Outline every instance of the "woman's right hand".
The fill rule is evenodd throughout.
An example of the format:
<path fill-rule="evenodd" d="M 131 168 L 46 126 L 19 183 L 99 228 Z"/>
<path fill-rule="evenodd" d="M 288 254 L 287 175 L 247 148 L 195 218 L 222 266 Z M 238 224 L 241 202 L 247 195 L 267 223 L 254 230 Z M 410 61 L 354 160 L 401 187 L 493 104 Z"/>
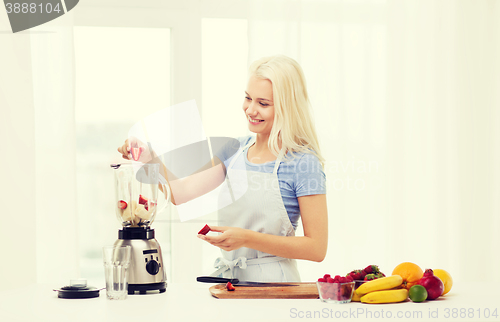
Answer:
<path fill-rule="evenodd" d="M 118 152 L 122 154 L 122 158 L 128 160 L 132 159 L 131 158 L 129 141 L 127 138 L 122 146 L 118 147 Z"/>
<path fill-rule="evenodd" d="M 117 149 L 119 153 L 121 153 L 123 159 L 130 160 L 139 161 L 143 163 L 147 163 L 152 160 L 154 152 L 149 150 L 149 146 L 138 139 L 134 137 L 131 137 L 126 140 L 122 146 Z"/>

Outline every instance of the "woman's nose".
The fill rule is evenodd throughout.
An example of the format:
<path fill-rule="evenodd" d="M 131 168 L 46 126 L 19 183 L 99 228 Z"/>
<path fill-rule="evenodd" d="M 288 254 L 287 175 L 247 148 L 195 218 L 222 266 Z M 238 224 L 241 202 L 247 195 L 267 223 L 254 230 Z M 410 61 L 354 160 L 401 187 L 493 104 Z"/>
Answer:
<path fill-rule="evenodd" d="M 247 108 L 246 111 L 247 115 L 255 115 L 257 111 L 255 107 L 254 103 L 253 101 L 249 103 Z"/>

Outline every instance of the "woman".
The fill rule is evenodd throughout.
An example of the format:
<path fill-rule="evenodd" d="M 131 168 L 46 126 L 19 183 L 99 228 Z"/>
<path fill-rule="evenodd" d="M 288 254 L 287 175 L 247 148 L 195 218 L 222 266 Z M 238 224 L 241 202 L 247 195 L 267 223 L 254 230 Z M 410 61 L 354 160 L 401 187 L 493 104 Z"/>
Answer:
<path fill-rule="evenodd" d="M 202 235 L 198 237 L 221 249 L 223 256 L 217 259 L 215 265 L 219 269 L 211 275 L 235 278 L 246 281 L 293 282 L 300 281 L 295 259 L 302 259 L 321 262 L 326 254 L 328 235 L 325 177 L 322 167 L 323 161 L 309 110 L 309 102 L 302 69 L 295 60 L 285 56 L 273 56 L 260 59 L 251 65 L 243 107 L 249 130 L 257 135 L 239 138 L 240 147 L 234 155 L 227 155 L 230 148 L 217 152 L 212 164 L 219 165 L 182 180 L 177 180 L 167 171 L 168 180 L 172 191 L 173 204 L 179 204 L 203 195 L 226 181 L 230 187 L 237 189 L 238 185 L 248 185 L 243 195 L 234 202 L 218 211 L 220 226 L 210 226 L 211 230 L 220 233 L 216 236 Z M 131 158 L 128 139 L 118 150 L 127 159 Z M 293 236 L 300 216 L 304 230 L 304 237 Z M 245 171 L 244 182 L 238 180 L 240 171 Z"/>

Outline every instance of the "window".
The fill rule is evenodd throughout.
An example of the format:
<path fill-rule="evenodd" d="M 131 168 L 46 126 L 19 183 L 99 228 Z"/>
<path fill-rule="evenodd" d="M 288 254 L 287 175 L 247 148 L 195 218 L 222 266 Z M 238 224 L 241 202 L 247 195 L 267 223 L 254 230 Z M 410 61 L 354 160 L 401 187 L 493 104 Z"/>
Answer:
<path fill-rule="evenodd" d="M 95 27 L 79 26 L 74 28 L 75 60 L 75 81 L 76 85 L 75 102 L 77 181 L 77 202 L 81 276 L 90 280 L 103 280 L 101 247 L 112 243 L 118 238 L 118 230 L 121 226 L 116 218 L 114 206 L 113 174 L 109 164 L 122 161 L 116 149 L 124 142 L 131 126 L 140 119 L 158 110 L 171 105 L 170 84 L 170 28 Z M 156 236 L 162 248 L 167 276 L 170 275 L 170 223 L 162 221 L 153 223 L 153 227 L 157 231 Z"/>

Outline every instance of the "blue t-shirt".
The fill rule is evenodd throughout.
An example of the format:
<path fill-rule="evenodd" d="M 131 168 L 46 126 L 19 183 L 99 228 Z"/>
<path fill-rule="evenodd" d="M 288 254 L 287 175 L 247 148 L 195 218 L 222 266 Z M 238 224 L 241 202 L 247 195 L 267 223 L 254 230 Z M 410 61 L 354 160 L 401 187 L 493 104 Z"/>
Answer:
<path fill-rule="evenodd" d="M 297 197 L 320 194 L 326 194 L 326 177 L 319 160 L 316 156 L 310 153 L 294 153 L 293 159 L 289 152 L 286 156 L 286 161 L 282 160 L 277 173 L 280 190 L 284 205 L 294 229 L 296 229 L 301 214 Z M 227 169 L 232 160 L 237 149 L 245 146 L 255 137 L 251 136 L 238 138 L 239 146 L 228 144 L 218 151 L 213 152 L 224 164 Z M 273 173 L 275 161 L 272 161 L 261 164 L 250 163 L 247 156 L 248 146 L 243 152 L 246 168 L 249 171 L 256 171 L 266 173 Z"/>

